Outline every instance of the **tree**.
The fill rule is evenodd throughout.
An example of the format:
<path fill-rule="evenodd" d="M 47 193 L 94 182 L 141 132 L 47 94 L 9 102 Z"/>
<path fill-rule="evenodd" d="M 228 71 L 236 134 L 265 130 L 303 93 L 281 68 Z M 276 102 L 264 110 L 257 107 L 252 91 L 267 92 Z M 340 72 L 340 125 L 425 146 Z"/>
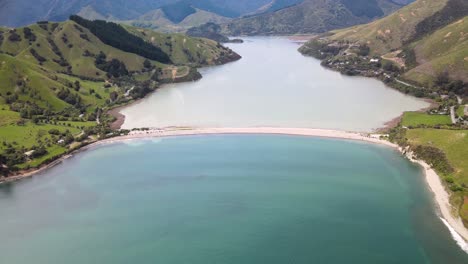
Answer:
<path fill-rule="evenodd" d="M 79 91 L 81 89 L 81 85 L 79 81 L 77 81 L 79 80 L 75 81 L 74 85 L 75 91 Z"/>
<path fill-rule="evenodd" d="M 146 58 L 143 64 L 144 68 L 148 69 L 152 68 L 152 63 L 147 59 Z"/>
<path fill-rule="evenodd" d="M 443 71 L 438 74 L 437 74 L 436 78 L 435 83 L 437 86 L 444 87 L 450 82 L 449 75 L 448 71 Z"/>
<path fill-rule="evenodd" d="M 366 44 L 362 45 L 359 46 L 358 55 L 362 56 L 366 56 L 370 53 L 370 49 L 368 45 Z"/>
<path fill-rule="evenodd" d="M 38 147 L 34 150 L 34 151 L 32 155 L 33 158 L 35 158 L 43 156 L 47 154 L 48 153 L 47 149 L 43 146 L 42 145 Z"/>
<path fill-rule="evenodd" d="M 112 91 L 110 94 L 110 98 L 112 102 L 116 101 L 118 97 L 118 93 L 116 91 Z"/>

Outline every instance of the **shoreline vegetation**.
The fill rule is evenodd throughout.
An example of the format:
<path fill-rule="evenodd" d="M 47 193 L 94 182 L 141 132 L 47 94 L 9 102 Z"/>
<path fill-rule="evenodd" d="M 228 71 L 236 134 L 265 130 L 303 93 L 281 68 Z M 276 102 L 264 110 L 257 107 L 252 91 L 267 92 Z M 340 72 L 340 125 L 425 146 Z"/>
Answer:
<path fill-rule="evenodd" d="M 412 162 L 417 164 L 423 169 L 426 181 L 435 198 L 435 201 L 442 218 L 446 220 L 452 229 L 466 241 L 468 241 L 468 229 L 464 226 L 460 217 L 455 214 L 456 210 L 450 203 L 450 196 L 443 184 L 440 177 L 431 166 L 424 161 L 416 158 L 411 151 L 387 140 L 387 136 L 382 134 L 362 133 L 323 129 L 301 128 L 258 127 L 242 128 L 203 128 L 181 127 L 167 127 L 169 128 L 148 129 L 134 130 L 125 135 L 123 134 L 119 136 L 98 141 L 85 146 L 63 157 L 36 170 L 27 172 L 1 179 L 0 183 L 5 183 L 19 180 L 30 177 L 47 170 L 78 153 L 102 145 L 132 140 L 169 137 L 205 135 L 240 134 L 255 134 L 288 135 L 315 137 L 344 140 L 350 140 L 382 145 L 398 150 L 401 154 L 405 156 Z"/>

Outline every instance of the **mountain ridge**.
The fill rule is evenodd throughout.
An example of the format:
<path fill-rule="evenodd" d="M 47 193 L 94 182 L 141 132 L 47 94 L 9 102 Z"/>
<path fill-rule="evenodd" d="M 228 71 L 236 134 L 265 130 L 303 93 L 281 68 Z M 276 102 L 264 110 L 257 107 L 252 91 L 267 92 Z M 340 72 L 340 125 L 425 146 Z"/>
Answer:
<path fill-rule="evenodd" d="M 394 11 L 402 6 L 390 0 L 381 0 L 363 1 L 359 0 L 357 4 L 348 0 L 305 0 L 297 4 L 274 12 L 236 19 L 223 25 L 223 34 L 238 36 L 241 35 L 274 35 L 297 34 L 305 34 L 325 32 L 334 29 L 365 23 Z"/>
<path fill-rule="evenodd" d="M 123 21 L 134 20 L 148 12 L 163 8 L 175 22 L 183 20 L 186 16 L 193 12 L 193 8 L 207 11 L 221 16 L 233 18 L 238 17 L 255 12 L 260 8 L 273 0 L 240 0 L 236 1 L 222 0 L 138 0 L 129 1 L 125 0 L 39 0 L 35 1 L 27 0 L 0 0 L 0 25 L 15 27 L 28 25 L 42 20 L 63 21 L 67 19 L 70 15 L 77 14 L 88 19 L 101 19 L 117 21 Z M 299 0 L 282 0 L 279 6 L 287 4 L 289 1 L 296 2 Z M 184 12 L 178 9 L 184 9 Z"/>

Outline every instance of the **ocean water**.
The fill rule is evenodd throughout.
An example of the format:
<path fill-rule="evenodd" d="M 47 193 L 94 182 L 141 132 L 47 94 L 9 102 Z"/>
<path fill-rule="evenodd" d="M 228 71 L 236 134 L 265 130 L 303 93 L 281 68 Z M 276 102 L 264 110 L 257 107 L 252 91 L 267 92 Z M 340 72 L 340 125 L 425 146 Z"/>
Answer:
<path fill-rule="evenodd" d="M 240 60 L 226 65 L 207 68 L 200 70 L 204 77 L 200 81 L 180 84 L 167 85 L 141 101 L 126 108 L 122 112 L 126 117 L 123 128 L 181 126 L 212 127 L 252 127 L 261 126 L 321 128 L 356 131 L 368 131 L 383 127 L 385 123 L 407 111 L 416 110 L 429 106 L 426 102 L 403 94 L 386 86 L 380 81 L 370 78 L 346 76 L 334 71 L 323 68 L 318 60 L 301 55 L 297 50 L 300 45 L 285 38 L 271 37 L 246 38 L 244 44 L 229 44 L 230 47 L 244 57 Z"/>
<path fill-rule="evenodd" d="M 79 154 L 56 167 L 32 178 L 0 186 L 0 263 L 24 264 L 141 263 L 245 263 L 468 263 L 468 255 L 458 247 L 444 224 L 436 214 L 431 194 L 427 189 L 421 170 L 394 150 L 387 147 L 358 142 L 295 136 L 263 135 L 214 135 L 210 136 L 193 136 L 131 141 L 102 146 Z"/>

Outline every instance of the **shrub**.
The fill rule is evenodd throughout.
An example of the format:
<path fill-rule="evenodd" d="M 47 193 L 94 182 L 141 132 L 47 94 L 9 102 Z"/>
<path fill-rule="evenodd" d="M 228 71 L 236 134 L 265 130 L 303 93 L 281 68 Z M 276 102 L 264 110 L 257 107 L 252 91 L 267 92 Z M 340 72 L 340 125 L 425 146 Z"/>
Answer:
<path fill-rule="evenodd" d="M 47 59 L 38 54 L 36 50 L 33 47 L 32 49 L 31 47 L 30 52 L 33 56 L 39 63 L 43 63 L 43 62 L 47 61 Z"/>
<path fill-rule="evenodd" d="M 445 174 L 449 174 L 454 172 L 454 170 L 443 151 L 435 147 L 419 145 L 414 148 L 414 152 L 418 158 L 424 160 L 428 163 L 432 165 L 435 169 Z"/>
<path fill-rule="evenodd" d="M 48 132 L 49 134 L 54 135 L 60 135 L 60 131 L 57 129 L 50 129 Z"/>
<path fill-rule="evenodd" d="M 16 30 L 12 30 L 11 32 L 10 30 L 10 35 L 8 39 L 13 42 L 18 42 L 22 40 L 20 34 L 19 36 L 16 32 Z"/>

